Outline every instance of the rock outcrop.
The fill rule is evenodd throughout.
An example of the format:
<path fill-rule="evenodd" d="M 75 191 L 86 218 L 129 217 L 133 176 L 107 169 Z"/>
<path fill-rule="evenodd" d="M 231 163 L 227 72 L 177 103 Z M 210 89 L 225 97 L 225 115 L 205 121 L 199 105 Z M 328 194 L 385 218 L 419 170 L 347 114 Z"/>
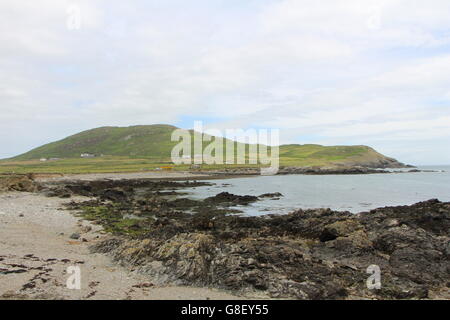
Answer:
<path fill-rule="evenodd" d="M 0 191 L 14 191 L 31 192 L 35 192 L 40 189 L 39 185 L 35 182 L 32 174 L 24 175 L 17 175 L 7 175 L 0 178 Z"/>
<path fill-rule="evenodd" d="M 101 224 L 112 233 L 110 238 L 93 246 L 92 251 L 110 254 L 119 263 L 149 275 L 156 282 L 216 287 L 243 293 L 258 291 L 275 298 L 320 299 L 375 298 L 380 299 L 405 299 L 448 298 L 448 290 L 450 283 L 450 204 L 432 200 L 410 206 L 388 207 L 357 214 L 333 211 L 329 209 L 299 210 L 286 215 L 270 215 L 258 217 L 237 216 L 215 208 L 210 200 L 196 201 L 187 199 L 169 200 L 153 193 L 138 197 L 132 188 L 124 188 L 125 182 L 108 182 L 103 185 L 107 190 L 120 188 L 124 194 L 116 193 L 107 200 L 101 188 L 91 194 L 99 199 L 88 203 L 72 204 L 71 208 L 88 210 L 84 217 Z M 367 267 L 377 265 L 381 271 L 381 289 L 368 289 L 366 283 L 368 276 Z M 232 205 L 243 198 L 230 194 L 219 194 L 216 198 Z M 132 214 L 140 219 L 129 219 Z"/>

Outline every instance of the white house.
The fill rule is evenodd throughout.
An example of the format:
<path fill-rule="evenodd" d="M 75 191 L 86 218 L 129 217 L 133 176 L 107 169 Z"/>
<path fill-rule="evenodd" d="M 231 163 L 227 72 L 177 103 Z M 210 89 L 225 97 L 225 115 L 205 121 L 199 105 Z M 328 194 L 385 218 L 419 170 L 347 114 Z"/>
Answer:
<path fill-rule="evenodd" d="M 81 158 L 92 158 L 96 156 L 93 154 L 87 153 L 83 153 L 79 156 L 81 156 Z"/>

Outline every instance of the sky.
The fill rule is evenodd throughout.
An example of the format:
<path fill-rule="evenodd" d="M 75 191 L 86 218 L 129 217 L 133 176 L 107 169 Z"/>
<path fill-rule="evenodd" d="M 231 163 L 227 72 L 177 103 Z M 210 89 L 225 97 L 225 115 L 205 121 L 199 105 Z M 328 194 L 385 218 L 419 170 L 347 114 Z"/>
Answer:
<path fill-rule="evenodd" d="M 0 8 L 0 158 L 11 157 L 41 145 L 94 127 L 165 123 L 191 129 L 197 119 L 210 128 L 227 129 L 272 128 L 280 130 L 281 143 L 314 143 L 328 145 L 369 145 L 384 154 L 410 164 L 450 164 L 450 1 L 446 0 L 196 0 L 123 1 L 116 0 L 41 0 L 27 1 L 1 0 Z"/>

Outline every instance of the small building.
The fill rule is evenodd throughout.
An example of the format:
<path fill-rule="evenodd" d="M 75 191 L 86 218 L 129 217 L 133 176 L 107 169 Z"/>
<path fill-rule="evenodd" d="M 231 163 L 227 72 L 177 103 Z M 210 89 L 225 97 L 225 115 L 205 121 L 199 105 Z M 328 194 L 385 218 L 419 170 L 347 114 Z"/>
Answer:
<path fill-rule="evenodd" d="M 96 156 L 93 154 L 87 153 L 83 153 L 79 156 L 82 158 L 93 158 Z"/>
<path fill-rule="evenodd" d="M 46 162 L 47 160 L 47 158 L 41 158 L 40 161 L 42 162 Z"/>

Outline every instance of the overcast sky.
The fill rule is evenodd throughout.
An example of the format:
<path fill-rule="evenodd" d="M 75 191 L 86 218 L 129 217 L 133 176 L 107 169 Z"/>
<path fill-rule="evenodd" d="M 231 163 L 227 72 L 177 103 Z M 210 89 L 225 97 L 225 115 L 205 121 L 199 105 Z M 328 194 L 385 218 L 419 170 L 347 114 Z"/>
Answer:
<path fill-rule="evenodd" d="M 31 1 L 1 0 L 0 8 L 0 158 L 13 156 L 43 144 L 97 126 L 166 123 L 191 129 L 194 120 L 202 120 L 212 128 L 280 128 L 281 143 L 316 143 L 330 145 L 366 144 L 401 161 L 414 164 L 450 164 L 450 1 L 446 0 L 215 0 L 193 1 L 35 0 Z"/>

